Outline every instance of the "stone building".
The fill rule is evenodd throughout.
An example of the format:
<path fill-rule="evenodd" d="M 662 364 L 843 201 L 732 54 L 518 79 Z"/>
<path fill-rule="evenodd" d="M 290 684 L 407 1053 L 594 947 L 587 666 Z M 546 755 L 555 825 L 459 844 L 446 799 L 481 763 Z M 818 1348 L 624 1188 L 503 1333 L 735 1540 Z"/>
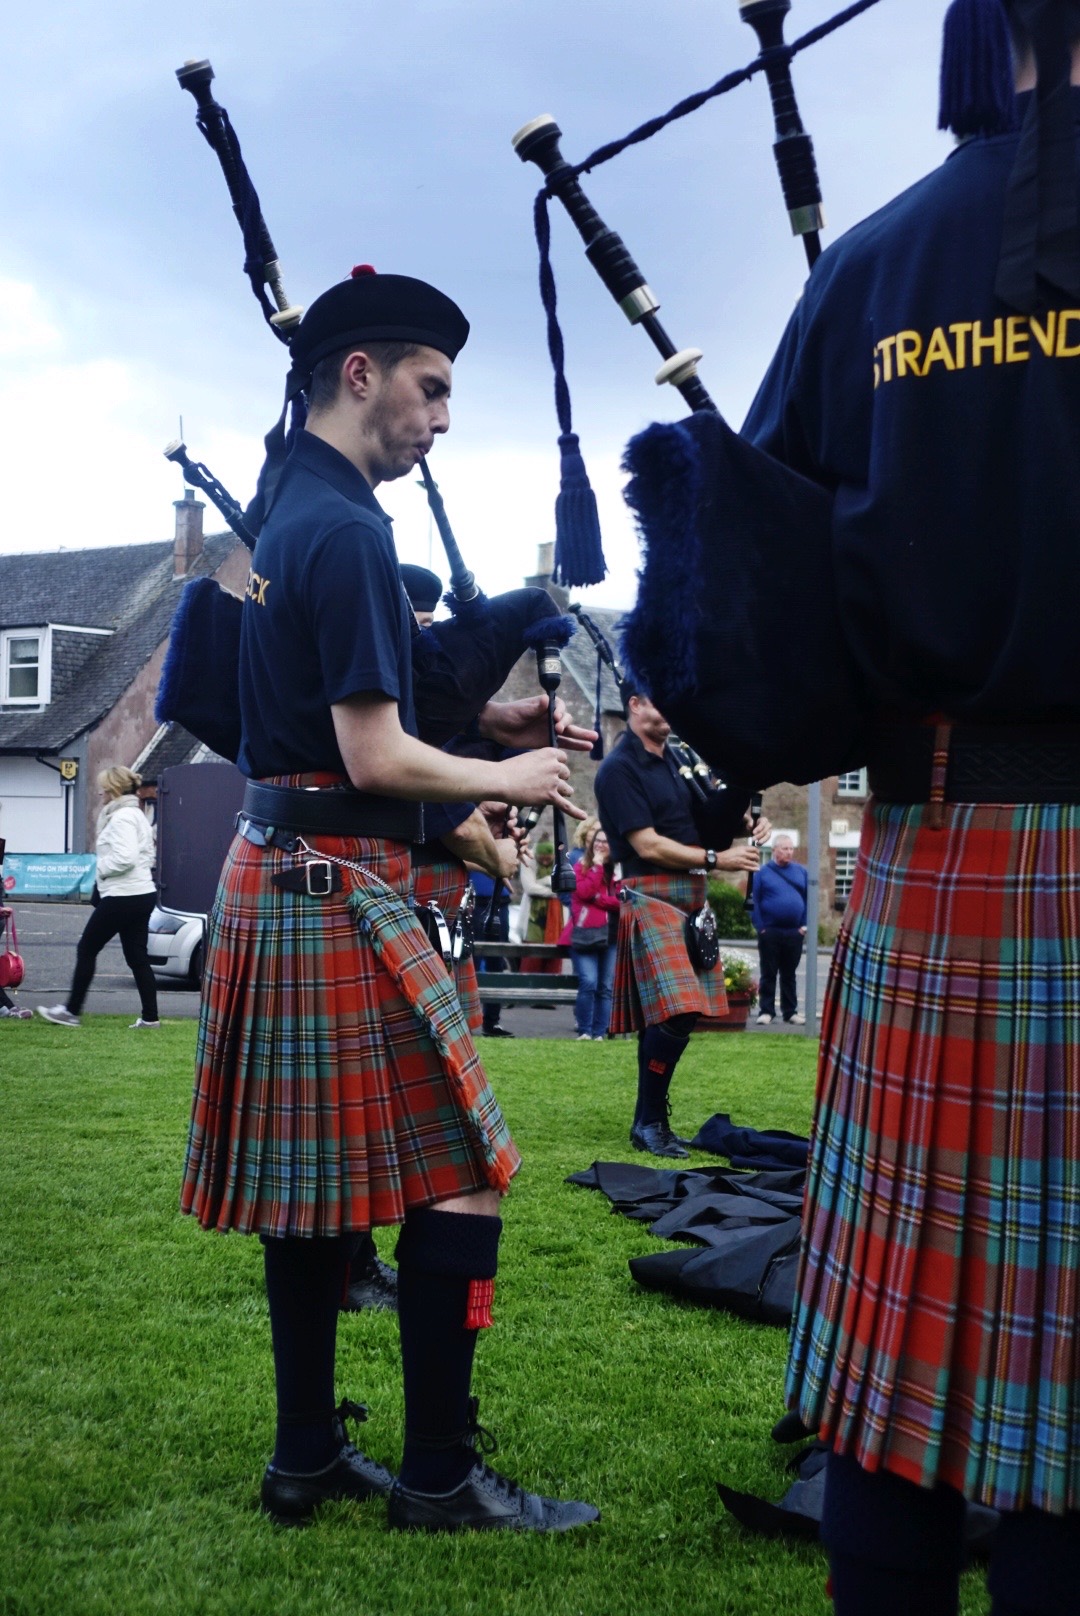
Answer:
<path fill-rule="evenodd" d="M 170 761 L 186 761 L 197 752 L 197 743 L 182 732 L 165 732 L 152 715 L 172 617 L 186 581 L 208 575 L 239 596 L 247 578 L 249 554 L 231 532 L 203 537 L 203 505 L 189 492 L 177 503 L 174 539 L 142 545 L 0 556 L 0 831 L 9 852 L 52 853 L 93 851 L 97 807 L 96 776 L 102 768 L 117 761 L 154 778 L 156 752 L 166 751 Z"/>

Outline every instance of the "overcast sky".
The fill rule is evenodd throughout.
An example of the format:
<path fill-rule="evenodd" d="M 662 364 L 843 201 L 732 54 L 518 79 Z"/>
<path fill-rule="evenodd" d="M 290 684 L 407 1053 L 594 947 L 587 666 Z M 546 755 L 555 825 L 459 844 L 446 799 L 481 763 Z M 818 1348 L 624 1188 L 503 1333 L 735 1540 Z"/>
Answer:
<path fill-rule="evenodd" d="M 0 552 L 168 539 L 180 475 L 160 457 L 182 414 L 188 447 L 245 503 L 261 460 L 261 438 L 278 414 L 287 355 L 266 329 L 243 274 L 241 242 L 216 160 L 194 127 L 194 104 L 172 75 L 185 59 L 209 56 L 262 201 L 293 302 L 306 303 L 360 261 L 433 280 L 462 304 L 473 333 L 455 369 L 452 430 L 430 457 L 467 559 L 488 591 L 512 587 L 534 567 L 537 543 L 553 536 L 557 430 L 539 296 L 530 209 L 540 176 L 513 156 L 509 136 L 534 115 L 554 113 L 571 162 L 752 58 L 757 44 L 733 0 L 380 0 L 366 4 L 271 0 L 99 0 L 95 5 L 46 0 L 20 8 L 5 30 L 0 289 Z M 677 345 L 703 348 L 702 378 L 726 416 L 740 421 L 804 280 L 803 248 L 790 236 L 773 163 L 768 95 L 760 77 L 615 160 L 585 180 L 592 202 L 626 241 L 663 305 L 662 317 Z M 882 0 L 794 63 L 802 115 L 815 140 L 831 239 L 946 157 L 947 140 L 934 129 L 942 0 Z M 600 502 L 611 577 L 591 597 L 614 607 L 632 601 L 636 546 L 619 498 L 621 447 L 647 421 L 685 412 L 679 396 L 652 383 L 657 358 L 645 335 L 630 328 L 595 275 L 565 214 L 553 206 L 553 247 L 575 420 Z M 429 525 L 424 497 L 411 478 L 379 493 L 395 520 L 401 559 L 428 560 Z M 789 40 L 832 15 L 843 0 L 793 0 Z"/>

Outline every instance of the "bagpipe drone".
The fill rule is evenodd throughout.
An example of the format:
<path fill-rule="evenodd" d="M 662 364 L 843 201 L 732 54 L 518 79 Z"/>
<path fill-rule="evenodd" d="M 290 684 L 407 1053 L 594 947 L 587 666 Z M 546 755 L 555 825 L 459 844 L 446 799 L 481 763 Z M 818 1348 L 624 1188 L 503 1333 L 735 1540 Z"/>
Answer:
<path fill-rule="evenodd" d="M 489 598 L 482 593 L 464 559 L 425 459 L 419 466 L 432 515 L 447 557 L 452 585 L 446 599 L 453 616 L 414 632 L 412 651 L 414 702 L 421 739 L 441 747 L 461 732 L 499 689 L 524 651 L 535 648 L 543 688 L 553 694 L 560 678 L 559 653 L 576 627 L 544 589 L 526 587 Z M 206 576 L 186 585 L 172 627 L 155 710 L 159 722 L 177 721 L 220 755 L 235 761 L 241 742 L 238 677 L 242 603 Z M 270 330 L 287 347 L 304 312 L 285 295 L 281 265 L 229 116 L 212 94 L 213 69 L 208 61 L 197 61 L 177 70 L 178 83 L 195 97 L 197 126 L 219 159 L 245 245 L 244 269 Z M 266 438 L 266 456 L 255 497 L 244 510 L 205 466 L 191 459 L 182 441 L 168 445 L 165 456 L 180 466 L 187 481 L 208 496 L 243 543 L 253 550 L 274 495 L 293 435 L 302 428 L 306 414 L 302 378 L 290 372 L 282 414 Z M 556 825 L 556 839 L 565 846 L 567 834 Z M 554 740 L 554 713 L 549 709 L 552 745 Z"/>
<path fill-rule="evenodd" d="M 761 50 L 754 61 L 572 166 L 560 151 L 561 130 L 550 115 L 531 120 L 512 139 L 517 156 L 538 166 L 546 179 L 533 208 L 563 461 L 561 490 L 556 508 L 556 579 L 569 586 L 598 583 L 606 573 L 595 506 L 573 424 L 550 256 L 549 199 L 560 200 L 585 244 L 586 255 L 631 324 L 642 326 L 662 358 L 655 381 L 674 386 L 694 412 L 685 421 L 651 426 L 630 441 L 623 465 L 631 476 L 626 495 L 646 550 L 637 603 L 624 623 L 621 645 L 625 667 L 676 728 L 726 779 L 807 783 L 861 764 L 866 718 L 858 676 L 846 648 L 835 592 L 832 563 L 832 500 L 829 493 L 744 440 L 725 423 L 698 375 L 699 349 L 678 349 L 657 317 L 660 304 L 621 238 L 601 219 L 582 189 L 579 177 L 761 72 L 769 84 L 776 134 L 774 150 L 792 230 L 802 238 L 811 269 L 819 254 L 824 217 L 812 142 L 801 121 L 790 70 L 793 57 L 870 8 L 878 0 L 860 0 L 789 45 L 782 35 L 792 0 L 739 0 L 740 15 L 757 33 Z"/>

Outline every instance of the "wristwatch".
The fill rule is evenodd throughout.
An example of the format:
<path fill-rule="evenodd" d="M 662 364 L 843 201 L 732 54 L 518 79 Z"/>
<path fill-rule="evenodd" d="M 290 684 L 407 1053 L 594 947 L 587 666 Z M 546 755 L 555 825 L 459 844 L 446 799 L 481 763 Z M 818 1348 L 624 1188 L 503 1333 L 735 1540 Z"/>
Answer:
<path fill-rule="evenodd" d="M 704 865 L 706 872 L 711 872 L 716 869 L 718 860 L 716 851 L 712 849 L 707 849 L 705 853 Z"/>

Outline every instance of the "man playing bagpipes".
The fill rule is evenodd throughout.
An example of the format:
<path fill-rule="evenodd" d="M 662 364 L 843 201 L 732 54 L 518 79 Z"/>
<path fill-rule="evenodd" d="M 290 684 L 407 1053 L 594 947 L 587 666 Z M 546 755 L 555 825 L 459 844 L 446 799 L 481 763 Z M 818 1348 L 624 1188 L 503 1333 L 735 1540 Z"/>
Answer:
<path fill-rule="evenodd" d="M 623 877 L 610 1031 L 638 1034 L 637 1098 L 629 1138 L 635 1149 L 670 1158 L 687 1158 L 686 1142 L 671 1131 L 669 1095 L 673 1074 L 699 1016 L 723 1016 L 727 1010 L 723 969 L 716 958 L 710 968 L 691 959 L 687 945 L 686 922 L 706 905 L 707 876 L 718 870 L 753 872 L 761 861 L 756 845 L 727 845 L 740 820 L 745 800 L 741 795 L 734 805 L 735 821 L 719 839 L 720 849 L 702 846 L 689 792 L 667 749 L 671 727 L 649 698 L 623 683 L 628 726 L 597 772 L 595 791 L 599 815 Z M 768 821 L 760 819 L 754 837 L 763 842 L 771 832 Z"/>
<path fill-rule="evenodd" d="M 819 261 L 743 430 L 751 441 L 832 493 L 835 578 L 842 629 L 869 698 L 870 806 L 828 991 L 788 1385 L 789 1404 L 831 1447 L 823 1524 L 838 1616 L 955 1613 L 964 1498 L 1005 1512 L 989 1575 L 995 1616 L 1080 1609 L 1080 636 L 1080 233 L 1077 208 L 1080 6 L 1063 0 L 957 1 L 947 17 L 941 119 L 960 139 L 947 163 L 848 234 Z"/>
<path fill-rule="evenodd" d="M 452 363 L 469 333 L 463 314 L 439 290 L 408 277 L 364 274 L 333 287 L 311 305 L 292 341 L 292 387 L 304 386 L 310 414 L 268 499 L 240 627 L 241 767 L 251 782 L 211 919 L 183 1205 L 207 1228 L 260 1234 L 263 1239 L 277 1390 L 277 1441 L 262 1484 L 263 1507 L 279 1521 L 306 1520 L 323 1500 L 389 1493 L 389 1522 L 398 1528 L 564 1530 L 597 1518 L 594 1507 L 529 1494 L 479 1460 L 471 1372 L 477 1329 L 489 1324 L 503 1194 L 520 1160 L 484 1074 L 449 977 L 409 904 L 410 845 L 421 838 L 419 802 L 495 800 L 570 805 L 565 755 L 549 746 L 546 710 L 532 728 L 523 709 L 484 709 L 479 727 L 503 745 L 536 747 L 500 763 L 454 756 L 415 738 L 410 622 L 390 530 L 372 489 L 411 471 L 447 426 Z M 349 1248 L 356 1233 L 399 1222 L 399 1304 L 406 1412 L 405 1450 L 398 1481 L 346 1442 L 342 1421 L 357 1405 L 335 1403 L 335 1326 Z M 593 737 L 560 722 L 562 747 L 587 750 Z"/>

